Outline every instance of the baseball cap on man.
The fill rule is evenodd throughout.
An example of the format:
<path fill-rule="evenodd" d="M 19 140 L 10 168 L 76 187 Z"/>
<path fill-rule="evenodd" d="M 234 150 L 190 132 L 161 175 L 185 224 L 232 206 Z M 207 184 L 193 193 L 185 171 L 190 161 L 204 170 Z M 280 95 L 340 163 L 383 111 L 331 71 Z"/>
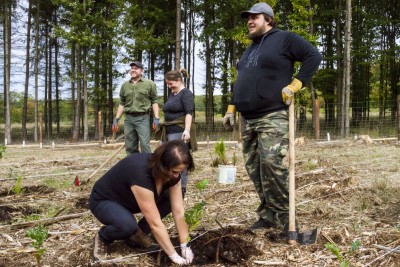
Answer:
<path fill-rule="evenodd" d="M 142 63 L 138 61 L 135 61 L 131 63 L 130 66 L 133 67 L 131 66 L 136 66 L 141 69 L 143 69 L 143 67 Z"/>
<path fill-rule="evenodd" d="M 272 9 L 268 4 L 264 3 L 258 3 L 254 5 L 253 5 L 250 10 L 241 12 L 241 16 L 242 18 L 246 18 L 250 15 L 248 14 L 260 14 L 262 13 L 267 15 L 272 18 L 274 17 L 274 14 Z"/>

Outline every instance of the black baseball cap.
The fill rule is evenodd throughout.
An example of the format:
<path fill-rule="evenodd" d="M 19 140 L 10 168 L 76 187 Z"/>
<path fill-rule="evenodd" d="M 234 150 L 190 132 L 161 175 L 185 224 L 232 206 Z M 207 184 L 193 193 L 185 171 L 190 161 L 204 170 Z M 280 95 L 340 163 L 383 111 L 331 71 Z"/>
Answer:
<path fill-rule="evenodd" d="M 136 66 L 141 69 L 144 69 L 142 63 L 138 61 L 133 61 L 135 62 L 130 63 L 131 68 L 132 66 Z"/>
<path fill-rule="evenodd" d="M 250 10 L 241 12 L 241 16 L 242 18 L 246 18 L 250 15 L 248 14 L 265 14 L 273 19 L 274 15 L 272 8 L 267 4 L 265 3 L 258 3 L 254 5 L 253 5 Z"/>

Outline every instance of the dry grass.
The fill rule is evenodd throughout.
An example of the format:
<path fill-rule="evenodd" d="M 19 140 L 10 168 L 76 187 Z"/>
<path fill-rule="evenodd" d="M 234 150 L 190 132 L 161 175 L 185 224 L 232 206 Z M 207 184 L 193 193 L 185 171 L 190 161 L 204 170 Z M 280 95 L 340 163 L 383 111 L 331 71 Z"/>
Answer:
<path fill-rule="evenodd" d="M 400 246 L 400 147 L 398 143 L 375 142 L 371 144 L 361 144 L 351 141 L 318 143 L 310 142 L 296 148 L 296 213 L 302 231 L 318 227 L 320 232 L 317 244 L 306 246 L 290 246 L 283 242 L 272 240 L 269 232 L 259 232 L 255 244 L 263 253 L 246 261 L 248 266 L 339 266 L 337 259 L 323 245 L 328 242 L 334 243 L 344 252 L 348 250 L 354 240 L 360 240 L 362 245 L 350 258 L 352 266 L 400 266 L 400 254 L 393 253 L 383 256 L 387 251 L 379 245 L 389 249 Z M 0 249 L 0 266 L 34 266 L 35 262 L 29 240 L 25 235 L 27 227 L 15 228 L 10 225 L 22 222 L 27 214 L 38 213 L 44 219 L 47 214 L 60 212 L 56 216 L 84 213 L 79 217 L 49 224 L 50 237 L 44 242 L 47 250 L 43 256 L 43 266 L 116 266 L 108 264 L 99 265 L 91 263 L 92 237 L 101 224 L 87 212 L 86 200 L 95 179 L 87 185 L 77 187 L 72 184 L 77 175 L 81 181 L 90 176 L 116 149 L 115 147 L 102 148 L 95 146 L 66 146 L 39 149 L 35 148 L 8 147 L 0 162 L 0 193 L 0 215 L 9 214 L 10 218 L 6 221 L 1 222 Z M 232 157 L 235 152 L 238 157 L 238 170 L 235 185 L 217 184 L 217 168 L 210 167 L 214 159 L 213 144 L 201 146 L 195 154 L 196 171 L 191 174 L 186 202 L 188 209 L 203 198 L 207 201 L 206 212 L 196 233 L 200 234 L 224 226 L 246 227 L 258 218 L 255 211 L 258 204 L 258 198 L 243 166 L 240 147 L 227 144 L 228 157 Z M 128 259 L 117 266 L 154 266 L 153 258 L 143 255 L 135 255 L 122 244 L 117 243 L 113 248 L 113 257 L 132 256 Z M 23 176 L 22 185 L 27 189 L 23 194 L 13 195 L 10 190 L 14 185 L 16 176 Z M 196 190 L 195 183 L 207 178 L 211 182 L 203 192 Z M 126 155 L 122 152 L 95 177 L 97 178 L 113 164 Z M 176 234 L 172 221 L 168 217 L 165 221 L 171 234 Z M 206 266 L 221 266 L 213 263 Z"/>

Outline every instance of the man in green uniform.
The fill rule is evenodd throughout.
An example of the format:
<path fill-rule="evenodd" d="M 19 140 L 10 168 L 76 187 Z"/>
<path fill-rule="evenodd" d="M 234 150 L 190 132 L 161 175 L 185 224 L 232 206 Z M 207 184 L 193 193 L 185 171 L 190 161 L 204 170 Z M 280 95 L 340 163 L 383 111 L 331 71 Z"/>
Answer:
<path fill-rule="evenodd" d="M 159 108 L 157 100 L 157 89 L 155 84 L 152 80 L 143 78 L 143 66 L 141 62 L 137 61 L 130 64 L 131 69 L 130 71 L 131 79 L 123 83 L 120 90 L 120 102 L 112 128 L 113 132 L 118 131 L 118 121 L 125 111 L 124 132 L 126 153 L 129 155 L 134 153 L 143 152 L 151 153 L 150 142 L 150 108 L 153 111 L 154 117 L 152 125 L 156 127 L 159 121 Z M 139 149 L 139 142 L 140 144 L 140 152 Z"/>

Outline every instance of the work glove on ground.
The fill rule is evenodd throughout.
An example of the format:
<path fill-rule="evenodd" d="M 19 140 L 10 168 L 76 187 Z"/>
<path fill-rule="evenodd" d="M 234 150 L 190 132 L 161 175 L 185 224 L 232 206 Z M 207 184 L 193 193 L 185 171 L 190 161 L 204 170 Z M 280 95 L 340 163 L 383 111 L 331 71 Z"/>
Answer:
<path fill-rule="evenodd" d="M 287 105 L 290 105 L 293 99 L 294 93 L 298 92 L 302 87 L 302 82 L 299 80 L 295 78 L 294 78 L 292 82 L 288 85 L 282 89 L 282 98 L 283 102 Z"/>
<path fill-rule="evenodd" d="M 193 260 L 194 256 L 194 255 L 192 251 L 188 245 L 188 243 L 182 243 L 184 244 L 180 244 L 181 249 L 182 257 L 186 259 L 187 263 L 187 264 L 191 264 Z"/>
<path fill-rule="evenodd" d="M 235 106 L 233 105 L 228 105 L 227 111 L 224 117 L 223 118 L 223 124 L 226 130 L 232 131 L 233 129 L 235 113 Z"/>
<path fill-rule="evenodd" d="M 173 254 L 168 257 L 172 260 L 171 261 L 179 265 L 180 266 L 185 265 L 187 264 L 187 260 L 180 256 L 179 255 L 175 250 L 174 254 Z"/>
<path fill-rule="evenodd" d="M 115 118 L 113 123 L 112 126 L 112 130 L 113 132 L 117 132 L 118 130 L 118 124 L 119 118 Z"/>
<path fill-rule="evenodd" d="M 154 132 L 157 128 L 159 124 L 159 118 L 154 118 L 153 120 L 152 127 L 152 128 Z"/>
<path fill-rule="evenodd" d="M 185 129 L 183 133 L 181 138 L 185 143 L 189 142 L 190 136 L 190 131 L 189 129 Z"/>

